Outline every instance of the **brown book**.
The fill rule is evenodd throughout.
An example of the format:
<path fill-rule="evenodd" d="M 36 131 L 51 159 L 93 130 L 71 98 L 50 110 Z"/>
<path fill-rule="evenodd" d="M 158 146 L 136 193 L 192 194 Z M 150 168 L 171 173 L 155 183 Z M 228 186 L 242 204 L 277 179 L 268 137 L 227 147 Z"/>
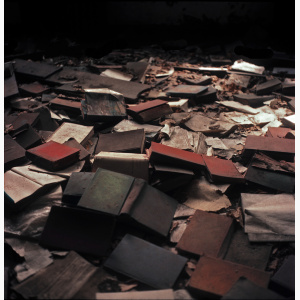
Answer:
<path fill-rule="evenodd" d="M 271 273 L 269 273 L 221 259 L 203 256 L 199 260 L 188 284 L 189 289 L 202 297 L 213 298 L 218 298 L 223 296 L 229 291 L 239 278 L 243 276 L 258 285 L 267 289 Z"/>
<path fill-rule="evenodd" d="M 144 129 L 139 129 L 137 130 L 133 130 L 122 132 L 111 133 L 105 134 L 99 134 L 99 138 L 97 146 L 95 152 L 97 155 L 100 151 L 111 152 L 120 152 L 139 153 L 143 153 L 144 149 L 145 140 L 145 136 Z"/>
<path fill-rule="evenodd" d="M 202 155 L 204 161 L 207 169 L 207 174 L 210 180 L 211 181 L 215 182 L 234 183 L 243 183 L 244 181 L 244 177 L 237 169 L 231 160 L 226 160 L 211 156 Z"/>
<path fill-rule="evenodd" d="M 261 151 L 275 159 L 288 161 L 289 162 L 294 162 L 295 152 L 295 140 L 291 139 L 281 139 L 272 137 L 268 137 L 256 136 L 249 135 L 246 139 L 245 145 L 242 154 L 242 159 L 247 163 L 256 151 Z"/>
<path fill-rule="evenodd" d="M 205 165 L 202 155 L 168 146 L 160 144 L 161 143 L 152 142 L 150 147 L 147 152 L 149 159 L 151 163 L 159 163 L 176 167 L 179 167 L 191 170 L 200 171 L 204 169 Z"/>
<path fill-rule="evenodd" d="M 128 115 L 132 116 L 132 118 L 139 122 L 144 123 L 157 119 L 165 115 L 173 113 L 173 112 L 167 101 L 159 100 L 152 100 L 154 101 L 150 101 L 136 105 L 134 105 L 130 106 L 127 110 Z"/>
<path fill-rule="evenodd" d="M 184 253 L 189 253 L 197 256 L 202 255 L 208 255 L 214 257 L 220 257 L 222 258 L 225 254 L 234 228 L 233 220 L 226 216 L 222 216 L 214 213 L 210 213 L 198 210 L 197 209 L 190 222 L 177 245 L 176 249 Z"/>

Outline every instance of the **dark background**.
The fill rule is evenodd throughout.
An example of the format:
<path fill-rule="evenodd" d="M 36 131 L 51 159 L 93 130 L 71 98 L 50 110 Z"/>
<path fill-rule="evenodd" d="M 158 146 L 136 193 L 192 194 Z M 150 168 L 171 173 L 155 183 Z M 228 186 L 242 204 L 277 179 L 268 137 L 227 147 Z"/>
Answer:
<path fill-rule="evenodd" d="M 82 48 L 86 54 L 100 57 L 114 49 L 136 47 L 156 44 L 168 47 L 179 48 L 187 45 L 198 45 L 202 47 L 208 47 L 216 45 L 222 46 L 232 42 L 239 41 L 243 42 L 245 46 L 260 49 L 270 47 L 274 50 L 294 55 L 295 51 L 295 1 L 271 1 L 267 2 L 255 1 L 242 2 L 238 1 L 227 2 L 223 1 L 92 1 L 88 0 L 82 1 L 44 1 L 4 0 L 4 34 L 5 56 L 20 52 L 33 52 L 37 50 L 43 50 L 49 55 L 67 54 L 71 46 L 74 55 L 82 53 Z M 172 45 L 164 45 L 165 42 L 171 40 L 180 41 Z"/>

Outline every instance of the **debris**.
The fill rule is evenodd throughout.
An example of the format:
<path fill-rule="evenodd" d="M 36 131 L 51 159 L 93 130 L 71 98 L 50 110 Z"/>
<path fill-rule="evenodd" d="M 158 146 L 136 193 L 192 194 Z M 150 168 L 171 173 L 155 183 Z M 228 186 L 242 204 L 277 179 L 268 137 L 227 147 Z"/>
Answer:
<path fill-rule="evenodd" d="M 218 185 L 211 184 L 203 177 L 200 179 L 195 179 L 186 187 L 185 192 L 187 200 L 183 204 L 191 208 L 200 210 L 213 212 L 214 211 L 218 211 L 224 208 L 231 206 L 231 203 L 226 195 L 223 194 L 218 187 Z M 230 185 L 226 185 L 227 189 Z"/>
<path fill-rule="evenodd" d="M 40 270 L 40 271 L 22 283 L 13 286 L 13 290 L 25 298 L 54 299 L 71 299 L 81 287 L 86 284 L 92 275 L 96 272 L 97 268 L 88 262 L 75 252 L 71 251 L 66 258 L 59 260 L 55 260 L 52 265 Z"/>
<path fill-rule="evenodd" d="M 133 76 L 134 75 L 127 74 L 118 70 L 110 69 L 104 70 L 106 71 L 101 72 L 100 76 L 109 77 L 109 78 L 113 78 L 121 80 L 128 81 L 132 80 Z"/>
<path fill-rule="evenodd" d="M 295 128 L 295 122 L 296 116 L 295 114 L 287 117 L 282 118 L 281 120 L 284 125 L 289 127 L 294 130 Z"/>
<path fill-rule="evenodd" d="M 242 60 L 238 60 L 234 62 L 234 63 L 231 67 L 232 70 L 234 70 L 246 72 L 257 74 L 263 75 L 262 74 L 264 73 L 265 69 L 265 68 L 261 66 L 257 66 L 253 64 L 246 62 Z"/>
<path fill-rule="evenodd" d="M 19 283 L 25 280 L 29 277 L 36 273 L 40 270 L 52 264 L 53 260 L 51 257 L 51 253 L 48 250 L 41 247 L 38 244 L 27 241 L 22 241 L 15 238 L 6 238 L 5 240 L 20 256 L 24 257 L 25 261 L 24 263 L 17 265 L 14 269 L 17 274 L 17 279 Z M 19 241 L 22 244 L 15 243 Z"/>
<path fill-rule="evenodd" d="M 247 114 L 251 114 L 255 115 L 259 112 L 257 110 L 249 106 L 241 104 L 237 102 L 233 101 L 222 101 L 218 102 L 218 101 L 216 102 L 222 105 L 233 109 Z"/>

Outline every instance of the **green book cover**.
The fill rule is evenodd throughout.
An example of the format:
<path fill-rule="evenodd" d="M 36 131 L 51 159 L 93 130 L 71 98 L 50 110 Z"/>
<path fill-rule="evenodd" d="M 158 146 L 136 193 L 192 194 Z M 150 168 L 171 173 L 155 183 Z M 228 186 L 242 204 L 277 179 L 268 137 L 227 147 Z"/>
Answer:
<path fill-rule="evenodd" d="M 78 206 L 95 210 L 115 215 L 118 215 L 130 190 L 131 187 L 134 180 L 134 177 L 127 175 L 122 174 L 99 168 L 98 169 L 95 174 L 93 179 L 83 194 L 78 204 Z"/>

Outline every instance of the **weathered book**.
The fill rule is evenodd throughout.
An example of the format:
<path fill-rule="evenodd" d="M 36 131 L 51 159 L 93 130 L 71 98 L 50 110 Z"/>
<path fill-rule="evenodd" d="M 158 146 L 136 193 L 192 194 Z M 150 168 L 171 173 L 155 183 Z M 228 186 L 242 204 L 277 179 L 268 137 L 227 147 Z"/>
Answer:
<path fill-rule="evenodd" d="M 259 194 L 241 193 L 241 201 L 244 219 L 244 231 L 248 234 L 249 242 L 293 242 L 295 239 L 295 196 L 287 193 L 275 194 Z"/>
<path fill-rule="evenodd" d="M 241 226 L 239 226 L 234 233 L 231 240 L 227 251 L 225 257 L 224 255 L 224 260 L 226 260 L 243 265 L 261 270 L 265 270 L 269 261 L 270 253 L 271 255 L 272 246 L 271 244 L 263 243 L 250 243 L 247 235 Z"/>
<path fill-rule="evenodd" d="M 32 82 L 34 83 L 24 84 L 20 85 L 19 88 L 20 94 L 24 96 L 31 96 L 35 97 L 40 96 L 44 93 L 46 93 L 50 91 L 50 87 L 49 87 L 38 82 Z"/>
<path fill-rule="evenodd" d="M 59 98 L 55 98 L 55 99 L 49 101 L 49 102 L 51 109 L 60 109 L 68 111 L 79 114 L 81 113 L 81 102 L 79 101 L 68 100 Z"/>
<path fill-rule="evenodd" d="M 256 136 L 249 135 L 247 136 L 244 148 L 242 152 L 242 159 L 247 162 L 253 156 L 256 151 L 261 151 L 275 159 L 288 161 L 290 162 L 294 162 L 295 150 L 295 140 L 291 139 L 281 139 L 268 137 Z"/>
<path fill-rule="evenodd" d="M 120 219 L 128 220 L 137 225 L 141 225 L 144 229 L 152 231 L 166 237 L 168 235 L 175 212 L 178 204 L 176 200 L 149 185 L 143 179 L 135 179 L 131 189 L 123 206 L 120 213 Z"/>
<path fill-rule="evenodd" d="M 232 219 L 226 216 L 222 216 L 214 213 L 210 213 L 198 210 L 197 209 L 195 213 L 192 218 L 192 219 L 183 234 L 176 247 L 180 252 L 192 254 L 196 256 L 203 255 L 207 255 L 213 257 L 224 257 L 234 229 L 234 224 Z"/>
<path fill-rule="evenodd" d="M 15 135 L 15 139 L 17 143 L 21 145 L 24 149 L 28 149 L 39 145 L 42 143 L 42 140 L 40 136 L 36 131 L 36 130 L 31 127 L 33 126 L 28 125 L 27 129 L 19 133 L 20 134 Z"/>
<path fill-rule="evenodd" d="M 87 261 L 75 252 L 71 251 L 65 258 L 55 260 L 51 265 L 46 268 L 44 268 L 34 275 L 21 283 L 13 286 L 13 290 L 24 297 L 26 299 L 34 298 L 39 299 L 71 299 L 89 280 L 98 268 L 94 266 Z"/>
<path fill-rule="evenodd" d="M 63 202 L 69 205 L 77 205 L 77 204 L 82 196 L 87 187 L 90 183 L 94 176 L 94 173 L 90 172 L 73 172 L 70 177 L 63 193 L 62 202 Z"/>
<path fill-rule="evenodd" d="M 26 151 L 23 147 L 18 144 L 11 136 L 7 134 L 8 135 L 4 135 L 4 167 L 5 171 L 15 166 L 20 165 L 27 162 L 28 160 L 25 155 Z"/>
<path fill-rule="evenodd" d="M 18 86 L 16 80 L 13 67 L 12 62 L 6 62 L 8 63 L 4 63 L 4 98 L 8 98 L 13 97 L 19 94 Z"/>
<path fill-rule="evenodd" d="M 92 171 L 95 172 L 98 168 L 102 168 L 108 170 L 121 173 L 123 174 L 132 176 L 137 178 L 141 178 L 148 181 L 149 171 L 149 160 L 146 154 L 126 153 L 108 152 L 102 151 L 96 155 L 95 155 L 93 164 L 92 165 Z"/>
<path fill-rule="evenodd" d="M 206 166 L 206 174 L 208 175 L 208 179 L 213 182 L 235 183 L 243 183 L 244 181 L 244 177 L 237 169 L 231 160 L 226 160 L 211 156 L 202 155 L 204 161 Z"/>
<path fill-rule="evenodd" d="M 90 254 L 98 257 L 107 255 L 111 245 L 111 241 L 115 225 L 115 218 L 112 216 L 100 214 L 95 211 L 68 207 L 52 206 L 43 231 L 40 238 L 40 244 L 45 247 L 58 250 L 73 250 L 81 253 Z"/>
<path fill-rule="evenodd" d="M 118 216 L 120 221 L 130 222 L 135 226 L 163 236 L 167 236 L 178 204 L 176 200 L 147 184 L 145 180 L 136 178 L 118 173 L 99 168 L 90 183 L 85 189 L 85 191 L 78 203 L 78 206 L 95 210 L 102 213 Z"/>
<path fill-rule="evenodd" d="M 4 191 L 5 195 L 4 199 L 6 204 L 12 209 L 19 210 L 34 201 L 40 196 L 45 195 L 54 184 L 60 183 L 66 180 L 66 179 L 58 176 L 50 175 L 36 172 L 29 170 L 29 166 L 25 166 L 21 167 L 15 167 L 8 171 L 4 173 Z"/>
<path fill-rule="evenodd" d="M 130 176 L 110 171 L 104 169 L 98 168 L 92 180 L 85 190 L 79 202 L 78 201 L 78 206 L 95 210 L 105 213 L 113 215 L 118 215 L 120 212 L 129 192 L 134 180 L 134 178 Z"/>
<path fill-rule="evenodd" d="M 244 277 L 240 277 L 232 287 L 221 299 L 222 300 L 232 300 L 237 299 L 235 300 L 251 299 L 256 300 L 254 299 L 268 300 L 273 299 L 271 300 L 282 299 L 286 299 L 286 298 L 276 293 L 269 289 L 261 287 Z"/>
<path fill-rule="evenodd" d="M 274 79 L 266 81 L 266 82 L 259 84 L 256 87 L 256 94 L 259 95 L 266 95 L 270 94 L 274 91 L 281 89 L 282 85 L 282 83 L 278 78 L 274 78 Z"/>
<path fill-rule="evenodd" d="M 75 163 L 79 160 L 79 154 L 80 150 L 52 141 L 46 143 L 36 147 L 30 149 L 26 151 L 26 157 L 32 161 L 33 163 L 38 165 L 49 170 L 54 171 L 63 169 Z"/>
<path fill-rule="evenodd" d="M 143 103 L 141 103 L 137 105 L 133 105 L 128 108 L 127 109 L 127 113 L 135 120 L 141 123 L 146 123 L 153 120 L 157 119 L 165 115 L 173 113 L 173 112 L 167 101 L 159 100 L 152 100 L 154 101 L 150 101 Z"/>
<path fill-rule="evenodd" d="M 195 175 L 193 171 L 185 169 L 158 164 L 154 164 L 153 168 L 153 172 L 151 176 L 151 185 L 156 188 L 160 190 L 160 191 L 167 192 L 171 191 L 187 184 L 191 181 L 194 176 Z"/>
<path fill-rule="evenodd" d="M 265 136 L 267 137 L 280 138 L 285 138 L 287 134 L 287 133 L 292 131 L 292 129 L 283 127 L 268 127 L 268 131 L 267 131 Z"/>
<path fill-rule="evenodd" d="M 144 149 L 145 141 L 145 136 L 144 129 L 138 129 L 136 130 L 132 130 L 123 132 L 119 132 L 104 134 L 99 134 L 99 138 L 97 146 L 95 152 L 97 155 L 100 151 L 111 152 L 120 152 L 139 153 L 143 153 Z"/>
<path fill-rule="evenodd" d="M 295 193 L 295 170 L 292 166 L 287 163 L 277 161 L 265 155 L 260 153 L 255 153 L 251 161 L 247 171 L 245 175 L 245 180 L 273 189 L 284 192 L 289 193 Z"/>
<path fill-rule="evenodd" d="M 155 299 L 159 299 L 164 300 L 162 299 L 170 300 L 175 299 L 174 297 L 173 290 L 171 289 L 165 289 L 163 290 L 159 290 L 139 291 L 117 292 L 115 293 L 96 293 L 96 300 L 107 300 L 118 299 L 120 300 L 125 299 L 123 300 L 134 299 L 140 300 L 144 299 L 146 300 Z"/>
<path fill-rule="evenodd" d="M 185 98 L 190 97 L 194 97 L 201 93 L 205 92 L 208 88 L 207 86 L 195 85 L 179 85 L 166 91 L 167 95 L 175 97 L 180 97 Z"/>
<path fill-rule="evenodd" d="M 155 142 L 151 142 L 151 147 L 147 150 L 147 154 L 151 163 L 158 163 L 165 164 L 176 167 L 179 167 L 191 170 L 200 171 L 204 169 L 205 165 L 202 155 L 168 146 L 164 145 Z"/>
<path fill-rule="evenodd" d="M 104 264 L 103 266 L 135 279 L 141 282 L 157 289 L 168 289 L 172 287 L 180 274 L 186 263 L 187 259 L 171 252 L 134 236 L 127 234 L 121 241 L 109 257 Z"/>
<path fill-rule="evenodd" d="M 295 255 L 289 255 L 284 261 L 282 265 L 272 277 L 270 283 L 270 289 L 271 289 L 285 296 L 286 297 L 290 297 L 295 295 Z"/>
<path fill-rule="evenodd" d="M 263 96 L 259 96 L 255 94 L 249 94 L 243 93 L 245 94 L 233 94 L 233 96 L 234 100 L 241 103 L 245 105 L 248 105 L 252 107 L 255 107 L 263 105 L 264 102 L 269 100 L 274 99 L 274 98 L 273 94 L 272 96 L 265 95 Z"/>
<path fill-rule="evenodd" d="M 188 284 L 189 289 L 202 297 L 213 298 L 221 297 L 227 293 L 241 276 L 245 277 L 254 283 L 264 288 L 267 288 L 270 278 L 270 273 L 259 270 L 224 260 L 221 259 L 203 256 L 199 260 Z"/>
<path fill-rule="evenodd" d="M 94 132 L 93 126 L 87 126 L 71 123 L 64 122 L 59 128 L 57 128 L 52 134 L 47 141 L 53 141 L 61 144 L 72 138 L 76 139 L 77 142 L 84 146 L 85 146 L 89 139 L 93 136 Z"/>
<path fill-rule="evenodd" d="M 20 75 L 35 79 L 44 79 L 57 72 L 61 70 L 63 68 L 52 65 L 46 64 L 47 63 L 29 61 L 21 59 L 15 59 L 15 65 L 14 63 L 15 71 L 16 75 Z"/>
<path fill-rule="evenodd" d="M 70 139 L 63 143 L 63 144 L 73 148 L 79 149 L 80 150 L 79 155 L 79 160 L 82 160 L 89 161 L 90 157 L 90 153 L 79 143 L 78 143 L 76 139 L 72 138 L 70 138 Z"/>
<path fill-rule="evenodd" d="M 82 109 L 83 115 L 86 120 L 94 122 L 113 121 L 120 121 L 127 116 L 125 103 L 123 95 L 109 89 L 104 88 L 100 89 L 85 89 L 85 99 L 82 103 Z"/>

